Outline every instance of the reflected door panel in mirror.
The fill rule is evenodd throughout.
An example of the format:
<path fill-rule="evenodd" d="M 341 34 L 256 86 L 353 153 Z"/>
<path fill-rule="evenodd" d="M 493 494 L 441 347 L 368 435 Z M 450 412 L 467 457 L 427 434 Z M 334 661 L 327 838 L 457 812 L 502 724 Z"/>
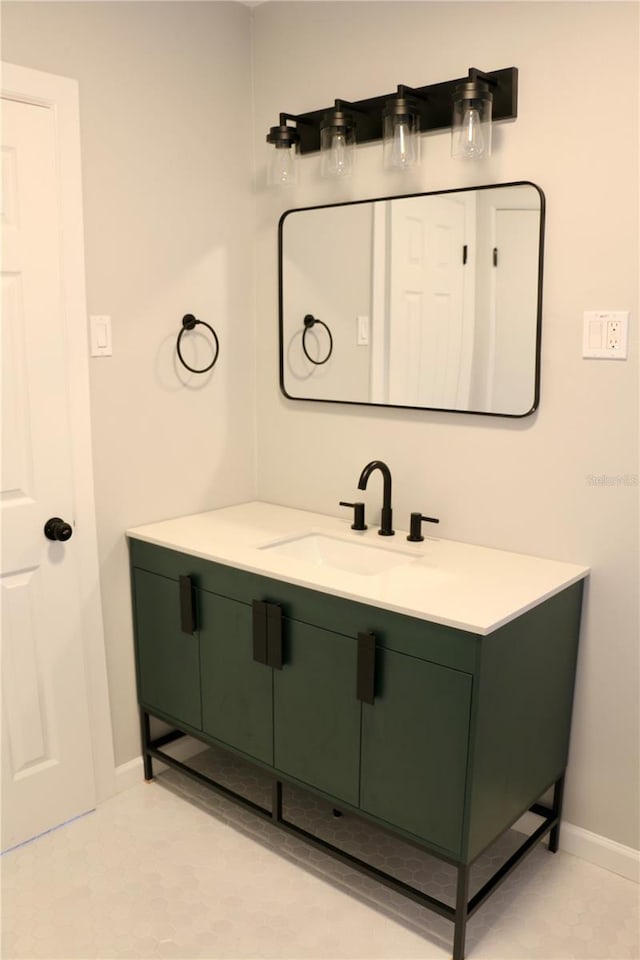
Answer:
<path fill-rule="evenodd" d="M 539 397 L 540 330 L 544 221 L 544 196 L 536 184 L 523 182 L 293 210 L 282 215 L 279 231 L 280 305 L 280 384 L 288 398 L 433 409 L 521 417 L 535 411 Z M 311 313 L 330 329 L 334 348 L 327 363 L 313 363 L 327 354 L 326 331 L 318 324 L 306 335 L 307 354 L 303 350 L 304 317 Z"/>

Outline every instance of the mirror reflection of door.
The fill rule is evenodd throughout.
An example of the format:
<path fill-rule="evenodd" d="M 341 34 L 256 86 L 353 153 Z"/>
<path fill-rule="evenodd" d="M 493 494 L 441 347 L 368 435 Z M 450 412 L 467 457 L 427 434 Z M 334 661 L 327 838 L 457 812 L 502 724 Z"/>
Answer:
<path fill-rule="evenodd" d="M 472 302 L 465 295 L 464 275 L 472 266 L 465 262 L 465 233 L 466 203 L 462 195 L 432 197 L 427 205 L 418 197 L 403 198 L 387 206 L 387 262 L 388 308 L 385 312 L 388 346 L 385 357 L 386 366 L 387 402 L 423 407 L 465 408 L 468 400 L 470 367 L 473 344 Z"/>

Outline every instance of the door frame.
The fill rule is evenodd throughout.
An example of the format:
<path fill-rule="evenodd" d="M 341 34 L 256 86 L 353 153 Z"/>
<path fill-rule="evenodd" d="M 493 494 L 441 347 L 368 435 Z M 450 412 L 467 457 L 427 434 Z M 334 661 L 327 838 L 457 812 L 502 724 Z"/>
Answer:
<path fill-rule="evenodd" d="M 79 593 L 78 601 L 81 614 L 84 660 L 96 798 L 98 803 L 115 793 L 115 769 L 100 587 L 92 457 L 85 274 L 80 135 L 79 90 L 76 80 L 2 62 L 0 66 L 2 97 L 51 109 L 54 113 L 56 137 L 56 156 L 60 220 L 62 294 L 67 363 L 66 375 L 68 390 L 74 494 L 74 522 L 77 538 L 75 549 L 78 555 Z"/>

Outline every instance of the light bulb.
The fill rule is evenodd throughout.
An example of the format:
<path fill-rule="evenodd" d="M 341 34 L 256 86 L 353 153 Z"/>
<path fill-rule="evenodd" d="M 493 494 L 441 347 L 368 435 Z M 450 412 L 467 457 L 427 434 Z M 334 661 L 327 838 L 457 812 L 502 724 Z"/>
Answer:
<path fill-rule="evenodd" d="M 321 128 L 321 160 L 320 173 L 323 178 L 345 178 L 351 175 L 354 165 L 355 141 L 355 127 L 351 115 L 345 112 L 337 106 L 325 115 Z"/>
<path fill-rule="evenodd" d="M 400 168 L 405 168 L 414 165 L 416 161 L 415 138 L 406 119 L 397 121 L 394 129 L 390 161 L 392 166 Z"/>
<path fill-rule="evenodd" d="M 346 131 L 339 129 L 335 129 L 331 131 L 330 137 L 325 137 L 324 141 L 325 145 L 321 154 L 321 176 L 328 178 L 344 178 L 349 176 L 353 169 L 353 141 L 349 142 L 349 138 Z"/>
<path fill-rule="evenodd" d="M 416 100 L 403 96 L 398 95 L 387 102 L 383 115 L 383 167 L 388 170 L 405 170 L 419 164 L 419 117 Z"/>
<path fill-rule="evenodd" d="M 333 176 L 344 176 L 350 172 L 350 165 L 348 161 L 346 138 L 343 132 L 336 132 L 332 138 L 331 147 L 331 154 L 329 168 Z"/>
<path fill-rule="evenodd" d="M 471 79 L 458 85 L 454 96 L 452 126 L 452 157 L 462 159 L 480 159 L 489 156 L 491 151 L 492 107 L 492 95 L 486 83 L 478 79 Z"/>
<path fill-rule="evenodd" d="M 485 139 L 483 133 L 481 120 L 478 110 L 472 107 L 468 107 L 464 113 L 462 127 L 462 134 L 464 141 L 462 145 L 462 149 L 466 156 L 471 158 L 483 155 L 485 147 Z"/>

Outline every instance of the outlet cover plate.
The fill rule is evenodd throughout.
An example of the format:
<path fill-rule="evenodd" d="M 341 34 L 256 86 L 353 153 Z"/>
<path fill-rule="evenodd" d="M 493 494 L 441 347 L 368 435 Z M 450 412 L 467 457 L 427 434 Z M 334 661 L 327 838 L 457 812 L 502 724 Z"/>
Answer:
<path fill-rule="evenodd" d="M 582 356 L 586 358 L 627 360 L 629 311 L 585 311 L 583 315 L 583 341 Z"/>

